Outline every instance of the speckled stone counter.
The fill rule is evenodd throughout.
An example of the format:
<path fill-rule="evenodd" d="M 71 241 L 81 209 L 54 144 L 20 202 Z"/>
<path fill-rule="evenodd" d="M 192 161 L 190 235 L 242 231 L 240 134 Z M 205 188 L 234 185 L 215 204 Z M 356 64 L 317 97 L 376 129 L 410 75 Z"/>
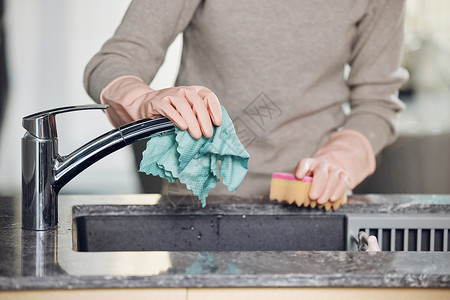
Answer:
<path fill-rule="evenodd" d="M 351 251 L 250 251 L 184 252 L 150 251 L 132 252 L 77 252 L 72 232 L 74 206 L 78 207 L 78 213 L 89 214 L 103 210 L 114 211 L 113 205 L 127 205 L 130 211 L 138 205 L 155 205 L 159 200 L 159 195 L 103 195 L 75 196 L 61 195 L 59 201 L 59 227 L 53 231 L 38 232 L 21 229 L 21 207 L 19 198 L 0 197 L 0 290 L 57 289 L 184 287 L 446 287 L 450 287 L 450 252 L 381 252 L 371 253 Z M 350 197 L 348 204 L 335 212 L 326 212 L 266 202 L 262 199 L 244 199 L 249 204 L 261 205 L 262 200 L 266 209 L 276 212 L 323 214 L 346 213 L 373 214 L 437 214 L 450 217 L 450 195 L 363 195 Z M 209 199 L 209 204 L 219 203 L 233 205 L 244 200 L 232 198 Z M 190 210 L 201 210 L 197 205 Z"/>

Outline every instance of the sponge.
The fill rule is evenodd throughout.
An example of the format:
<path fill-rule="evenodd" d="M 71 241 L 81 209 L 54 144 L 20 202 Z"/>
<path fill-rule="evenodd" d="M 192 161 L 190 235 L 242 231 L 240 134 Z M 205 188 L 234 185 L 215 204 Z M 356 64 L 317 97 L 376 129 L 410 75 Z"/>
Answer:
<path fill-rule="evenodd" d="M 311 200 L 309 197 L 309 192 L 311 185 L 312 177 L 306 176 L 303 179 L 299 180 L 292 174 L 288 173 L 277 173 L 272 174 L 270 190 L 270 200 L 275 200 L 279 202 L 285 201 L 292 205 L 294 202 L 299 206 L 311 207 L 313 208 L 317 207 L 320 209 L 324 207 L 327 212 L 331 207 L 335 211 L 342 205 L 347 202 L 347 195 L 345 194 L 335 202 L 331 202 L 329 201 L 323 204 L 318 204 L 316 200 Z"/>

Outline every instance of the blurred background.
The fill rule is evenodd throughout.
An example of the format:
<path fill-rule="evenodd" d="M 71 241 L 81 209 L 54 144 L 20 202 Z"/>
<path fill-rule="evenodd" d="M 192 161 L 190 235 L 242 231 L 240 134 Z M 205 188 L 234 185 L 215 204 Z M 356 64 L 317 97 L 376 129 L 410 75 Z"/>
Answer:
<path fill-rule="evenodd" d="M 131 0 L 1 0 L 0 66 L 0 195 L 21 195 L 20 140 L 24 133 L 21 123 L 22 116 L 43 110 L 69 105 L 92 104 L 82 85 L 83 71 L 88 61 L 114 32 Z M 401 91 L 401 98 L 408 108 L 399 116 L 400 137 L 394 144 L 384 150 L 378 157 L 378 167 L 376 173 L 360 185 L 355 191 L 359 193 L 450 193 L 450 0 L 410 0 L 407 5 L 405 52 L 403 65 L 410 73 L 410 78 Z M 64 187 L 61 193 L 80 194 L 124 194 L 141 192 L 131 146 L 108 156 L 87 169 Z M 57 116 L 60 154 L 67 154 L 98 135 L 112 129 L 104 114 L 98 111 L 87 111 Z M 151 88 L 158 89 L 173 86 L 178 70 L 183 39 L 179 35 L 169 49 L 164 64 L 151 84 Z"/>

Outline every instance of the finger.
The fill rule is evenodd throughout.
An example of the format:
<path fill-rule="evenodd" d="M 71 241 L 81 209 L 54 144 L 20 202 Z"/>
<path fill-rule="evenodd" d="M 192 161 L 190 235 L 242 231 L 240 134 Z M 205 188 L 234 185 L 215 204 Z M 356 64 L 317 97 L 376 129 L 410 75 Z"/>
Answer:
<path fill-rule="evenodd" d="M 197 90 L 199 96 L 203 98 L 207 106 L 208 112 L 213 122 L 216 126 L 220 126 L 222 123 L 222 110 L 220 104 L 220 103 L 217 97 L 213 92 L 203 87 Z"/>
<path fill-rule="evenodd" d="M 334 191 L 339 181 L 339 170 L 335 169 L 328 173 L 328 179 L 325 188 L 320 196 L 317 201 L 318 204 L 322 204 L 328 201 L 329 200 L 331 195 Z"/>
<path fill-rule="evenodd" d="M 164 116 L 168 118 L 178 127 L 182 130 L 186 130 L 188 127 L 187 123 L 174 107 L 168 103 L 159 108 L 160 113 Z"/>
<path fill-rule="evenodd" d="M 190 90 L 185 90 L 185 95 L 188 100 L 191 104 L 193 111 L 196 116 L 201 129 L 204 135 L 208 138 L 212 137 L 213 133 L 213 129 L 210 117 L 206 105 L 204 101 L 197 93 L 194 89 Z"/>
<path fill-rule="evenodd" d="M 298 164 L 296 169 L 294 173 L 297 179 L 301 179 L 309 173 L 312 167 L 314 160 L 311 158 L 303 158 Z"/>
<path fill-rule="evenodd" d="M 194 139 L 199 139 L 202 135 L 197 119 L 189 103 L 185 97 L 183 96 L 178 96 L 180 97 L 176 97 L 170 98 L 171 103 L 180 114 L 186 122 L 188 127 L 188 129 L 192 137 L 196 138 Z"/>
<path fill-rule="evenodd" d="M 341 173 L 340 176 L 338 183 L 335 189 L 330 198 L 330 201 L 334 202 L 341 198 L 346 192 L 349 188 L 349 186 L 348 175 L 344 174 Z"/>
<path fill-rule="evenodd" d="M 312 170 L 314 174 L 310 192 L 309 195 L 312 200 L 317 200 L 323 192 L 325 188 L 328 181 L 328 169 L 326 164 L 320 164 Z"/>

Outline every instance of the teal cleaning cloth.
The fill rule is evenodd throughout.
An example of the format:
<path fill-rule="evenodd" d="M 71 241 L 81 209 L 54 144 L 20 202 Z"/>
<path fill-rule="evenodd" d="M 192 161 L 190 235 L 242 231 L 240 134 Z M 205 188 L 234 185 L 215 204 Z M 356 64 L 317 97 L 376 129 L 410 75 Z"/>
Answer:
<path fill-rule="evenodd" d="M 238 139 L 232 122 L 226 111 L 222 106 L 223 121 L 221 126 L 214 126 L 214 135 L 210 138 L 202 137 L 196 141 L 187 130 L 181 130 L 175 126 L 175 134 L 170 134 L 153 137 L 149 140 L 138 171 L 162 177 L 173 183 L 177 178 L 200 199 L 203 208 L 206 204 L 206 198 L 210 189 L 214 188 L 222 175 L 223 182 L 232 193 L 236 190 L 244 178 L 248 169 L 248 163 L 249 155 Z M 217 165 L 221 160 L 220 169 Z"/>

